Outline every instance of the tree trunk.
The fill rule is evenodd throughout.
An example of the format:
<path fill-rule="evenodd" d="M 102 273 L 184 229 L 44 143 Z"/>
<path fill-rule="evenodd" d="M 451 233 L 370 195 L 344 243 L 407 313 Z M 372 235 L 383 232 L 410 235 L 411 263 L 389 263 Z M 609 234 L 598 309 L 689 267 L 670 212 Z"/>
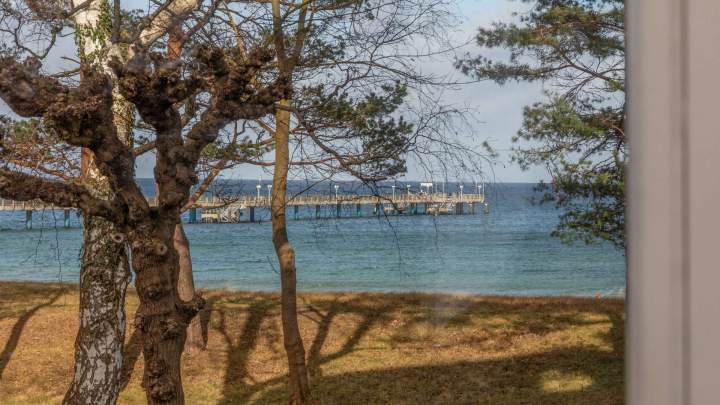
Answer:
<path fill-rule="evenodd" d="M 297 311 L 295 252 L 291 245 L 287 234 L 285 213 L 287 181 L 289 165 L 289 134 L 290 112 L 281 107 L 290 107 L 287 99 L 280 102 L 281 108 L 276 112 L 275 151 L 275 165 L 274 169 L 271 212 L 273 242 L 279 262 L 281 274 L 281 313 L 284 343 L 288 361 L 289 373 L 289 383 L 291 391 L 291 404 L 306 404 L 311 402 L 311 395 L 303 343 L 299 329 Z"/>
<path fill-rule="evenodd" d="M 74 377 L 62 403 L 75 405 L 88 404 L 115 404 L 121 388 L 122 378 L 122 367 L 126 320 L 124 308 L 126 291 L 131 278 L 127 253 L 127 244 L 113 224 L 105 220 L 84 215 L 83 222 L 83 252 L 81 257 L 79 314 L 80 324 L 75 343 Z M 97 25 L 101 18 L 100 3 L 94 0 L 87 9 L 76 13 L 76 24 L 89 30 L 77 34 L 84 37 L 78 50 L 82 59 L 96 54 L 97 48 L 108 45 L 89 38 L 98 30 Z M 116 87 L 113 91 L 113 115 L 118 138 L 132 147 L 132 121 L 133 107 L 119 93 Z M 99 172 L 93 161 L 93 153 L 84 148 L 81 153 L 81 172 L 83 180 L 93 190 L 96 197 L 109 199 L 113 197 L 108 182 Z"/>
<path fill-rule="evenodd" d="M 189 243 L 182 224 L 178 223 L 175 228 L 173 243 L 179 257 L 179 268 L 178 293 L 181 300 L 186 301 L 193 299 L 195 292 Z M 200 318 L 196 316 L 191 320 L 187 330 L 187 338 L 185 348 L 190 351 L 206 348 L 206 343 L 203 338 L 202 327 Z"/>
<path fill-rule="evenodd" d="M 62 403 L 75 405 L 86 404 L 115 405 L 120 390 L 124 339 L 125 335 L 125 318 L 124 305 L 126 289 L 130 281 L 130 274 L 124 241 L 118 237 L 113 225 L 107 221 L 92 217 L 84 217 L 83 249 L 80 276 L 80 325 L 75 343 L 75 372 L 73 381 Z"/>
<path fill-rule="evenodd" d="M 175 229 L 173 242 L 176 250 L 179 256 L 179 270 L 178 291 L 179 295 L 182 300 L 189 300 L 193 298 L 195 294 L 194 282 L 192 270 L 192 264 L 189 247 L 189 243 L 180 219 Z M 187 332 L 186 348 L 191 352 L 198 349 L 204 349 L 205 347 L 200 319 L 196 316 L 189 324 Z M 167 51 L 169 60 L 179 59 L 182 55 L 182 49 L 183 45 L 182 41 L 183 35 L 181 24 L 176 24 L 169 28 L 169 33 Z"/>
<path fill-rule="evenodd" d="M 189 301 L 181 301 L 178 292 L 179 257 L 173 243 L 176 223 L 166 219 L 153 221 L 142 226 L 131 235 L 132 245 L 133 268 L 136 273 L 136 287 L 140 303 L 136 314 L 135 325 L 141 336 L 145 366 L 143 378 L 143 386 L 146 392 L 148 404 L 184 404 L 184 398 L 181 376 L 181 357 L 185 343 L 188 323 L 202 307 L 204 301 L 196 296 Z"/>
<path fill-rule="evenodd" d="M 100 218 L 84 216 L 83 227 L 83 253 L 81 257 L 79 314 L 80 324 L 75 344 L 75 371 L 73 381 L 64 398 L 64 404 L 115 404 L 121 388 L 123 352 L 126 320 L 124 309 L 126 290 L 131 279 L 125 239 L 115 228 L 113 224 Z M 112 196 L 107 179 L 100 175 L 93 161 L 92 153 L 84 150 L 82 154 L 83 181 L 90 185 L 97 197 L 111 200 Z M 131 122 L 132 106 L 121 98 L 115 98 L 114 105 L 116 128 L 119 138 L 130 145 L 132 132 L 127 122 Z"/>

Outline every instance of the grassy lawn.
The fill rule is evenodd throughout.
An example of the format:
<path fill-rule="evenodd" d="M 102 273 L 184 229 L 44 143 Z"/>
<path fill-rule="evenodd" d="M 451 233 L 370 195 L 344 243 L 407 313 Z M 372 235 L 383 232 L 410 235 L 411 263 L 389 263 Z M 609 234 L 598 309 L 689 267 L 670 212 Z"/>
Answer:
<path fill-rule="evenodd" d="M 620 300 L 559 298 L 511 298 L 409 294 L 320 294 L 303 294 L 300 301 L 301 323 L 315 397 L 319 404 L 623 404 L 624 302 Z M 282 345 L 278 298 L 275 294 L 211 291 L 205 293 L 210 308 L 201 315 L 208 334 L 208 350 L 184 355 L 183 378 L 188 404 L 287 404 L 285 385 L 285 357 Z M 74 285 L 0 283 L 0 404 L 34 404 L 59 403 L 72 375 L 73 344 L 77 326 L 78 294 Z M 127 326 L 127 382 L 119 404 L 145 404 L 141 387 L 142 359 L 131 325 Z M 137 295 L 129 293 L 127 308 L 130 325 L 137 305 Z"/>

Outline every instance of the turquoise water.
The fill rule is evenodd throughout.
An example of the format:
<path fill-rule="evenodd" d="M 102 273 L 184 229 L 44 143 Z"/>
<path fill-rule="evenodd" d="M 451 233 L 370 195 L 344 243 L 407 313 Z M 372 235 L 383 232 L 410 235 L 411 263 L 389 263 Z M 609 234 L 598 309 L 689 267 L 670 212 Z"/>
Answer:
<path fill-rule="evenodd" d="M 533 206 L 526 199 L 534 194 L 532 184 L 500 184 L 488 187 L 487 194 L 492 208 L 489 214 L 454 216 L 372 216 L 372 207 L 366 207 L 361 218 L 333 219 L 334 211 L 329 208 L 322 212 L 326 219 L 314 219 L 314 206 L 300 212 L 303 219 L 289 222 L 289 235 L 296 249 L 299 289 L 309 291 L 398 291 L 453 292 L 512 295 L 625 295 L 625 260 L 621 252 L 606 244 L 566 246 L 548 235 L 558 221 L 558 211 L 551 206 Z M 279 283 L 267 212 L 256 213 L 262 223 L 220 224 L 186 224 L 186 230 L 190 240 L 196 284 L 201 287 L 249 290 L 278 290 Z M 81 235 L 78 218 L 73 214 L 70 229 L 64 229 L 62 212 L 35 213 L 33 231 L 25 231 L 25 213 L 0 213 L 0 280 L 77 281 Z M 236 190 L 256 191 L 254 183 L 248 182 L 231 186 Z M 359 192 L 358 186 L 347 183 L 342 185 L 341 193 Z M 354 215 L 354 205 L 342 213 L 347 216 Z M 457 185 L 448 185 L 446 191 L 454 192 Z M 320 192 L 332 192 L 327 184 Z M 468 183 L 464 190 L 473 190 L 474 186 Z M 405 185 L 398 185 L 397 190 L 404 190 Z"/>

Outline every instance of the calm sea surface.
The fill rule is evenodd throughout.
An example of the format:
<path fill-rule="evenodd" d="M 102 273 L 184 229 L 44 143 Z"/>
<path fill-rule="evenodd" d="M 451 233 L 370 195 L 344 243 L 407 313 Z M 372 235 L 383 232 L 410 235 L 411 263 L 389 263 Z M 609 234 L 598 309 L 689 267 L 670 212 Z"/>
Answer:
<path fill-rule="evenodd" d="M 573 295 L 584 296 L 625 294 L 625 260 L 621 252 L 605 244 L 567 246 L 549 235 L 558 221 L 558 211 L 551 206 L 534 206 L 526 200 L 534 195 L 532 184 L 496 184 L 488 186 L 486 191 L 491 208 L 489 214 L 454 216 L 372 216 L 372 207 L 365 207 L 362 218 L 333 219 L 334 208 L 323 208 L 324 219 L 314 219 L 314 206 L 300 210 L 302 219 L 294 221 L 289 210 L 289 233 L 297 253 L 298 281 L 300 290 L 351 291 L 410 291 L 518 295 Z M 245 290 L 278 290 L 279 283 L 268 214 L 260 209 L 255 215 L 262 223 L 220 224 L 187 224 L 196 284 L 208 288 L 218 287 Z M 73 213 L 71 229 L 63 229 L 63 212 L 34 213 L 34 230 L 26 231 L 24 212 L 0 213 L 0 280 L 73 281 L 78 278 L 81 237 L 80 222 Z M 221 189 L 254 194 L 256 182 L 225 183 Z M 340 183 L 340 193 L 362 193 L 361 187 L 351 183 Z M 335 193 L 330 183 L 314 187 L 314 193 Z M 355 215 L 355 207 L 348 205 L 342 215 Z M 143 188 L 152 193 L 152 181 L 142 181 Z M 448 184 L 445 191 L 457 192 L 457 184 Z M 465 192 L 475 192 L 475 185 L 465 184 Z M 304 183 L 292 183 L 295 191 L 305 187 Z M 405 191 L 405 184 L 398 184 L 396 192 Z M 417 190 L 417 183 L 411 183 L 412 190 Z M 268 193 L 264 185 L 261 193 Z"/>

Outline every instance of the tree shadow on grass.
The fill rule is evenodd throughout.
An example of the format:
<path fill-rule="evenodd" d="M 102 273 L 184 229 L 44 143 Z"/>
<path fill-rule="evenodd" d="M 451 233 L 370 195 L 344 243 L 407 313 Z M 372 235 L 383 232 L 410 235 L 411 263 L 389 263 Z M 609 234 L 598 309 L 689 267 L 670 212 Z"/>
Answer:
<path fill-rule="evenodd" d="M 324 313 L 318 308 L 310 304 L 306 304 L 308 309 L 300 313 L 308 317 L 309 312 L 319 317 L 319 321 L 314 320 L 318 325 L 318 331 L 310 346 L 307 362 L 310 376 L 315 377 L 322 374 L 321 365 L 340 358 L 353 352 L 362 339 L 370 331 L 372 327 L 388 320 L 391 312 L 395 309 L 392 305 L 384 304 L 366 303 L 361 300 L 341 301 L 340 300 L 319 302 L 320 307 L 326 308 Z M 333 319 L 340 314 L 345 315 L 351 314 L 361 316 L 360 320 L 341 348 L 329 354 L 322 356 L 321 351 L 327 340 Z"/>
<path fill-rule="evenodd" d="M 142 351 L 140 334 L 137 329 L 133 329 L 133 332 L 129 339 L 127 339 L 123 349 L 122 367 L 120 377 L 120 391 L 123 391 L 129 383 L 132 376 L 133 371 Z"/>
<path fill-rule="evenodd" d="M 223 388 L 223 399 L 218 403 L 227 405 L 243 403 L 252 392 L 252 388 L 255 384 L 248 369 L 248 364 L 251 353 L 255 348 L 261 335 L 263 321 L 272 314 L 270 313 L 278 303 L 263 296 L 253 297 L 244 300 L 247 307 L 245 320 L 238 338 L 234 338 L 229 332 L 228 321 L 228 311 L 222 310 L 216 310 L 218 321 L 217 330 L 221 335 L 228 348 L 225 377 Z"/>
<path fill-rule="evenodd" d="M 368 331 L 376 324 L 385 318 L 391 307 L 383 305 L 365 305 L 359 300 L 344 301 L 334 300 L 320 301 L 317 306 L 306 303 L 305 308 L 299 311 L 300 315 L 318 324 L 317 332 L 308 349 L 307 360 L 308 370 L 311 375 L 321 374 L 320 365 L 339 358 L 351 353 Z M 278 315 L 279 301 L 263 294 L 252 298 L 247 310 L 247 318 L 237 343 L 233 343 L 225 322 L 225 312 L 219 312 L 219 325 L 217 329 L 223 336 L 229 348 L 223 398 L 219 403 L 224 405 L 249 403 L 252 396 L 268 387 L 286 381 L 287 375 L 274 378 L 260 382 L 252 381 L 247 369 L 247 362 L 262 332 L 261 325 L 265 319 Z M 320 353 L 336 314 L 354 314 L 363 317 L 339 350 L 323 357 Z M 280 339 L 279 330 L 273 338 Z"/>
<path fill-rule="evenodd" d="M 53 286 L 43 286 L 43 290 L 37 291 L 33 288 L 17 285 L 15 290 L 22 290 L 22 297 L 17 301 L 26 302 L 32 302 L 38 300 L 39 297 L 48 297 L 48 289 L 54 290 L 49 300 L 40 303 L 24 311 L 17 319 L 15 323 L 0 355 L 0 380 L 11 358 L 13 353 L 17 347 L 24 328 L 29 320 L 33 316 L 40 310 L 54 304 L 61 296 L 69 291 L 70 287 L 63 286 L 59 287 Z M 4 285 L 3 289 L 7 288 Z"/>
<path fill-rule="evenodd" d="M 299 315 L 316 324 L 315 334 L 308 341 L 308 364 L 315 397 L 321 404 L 351 404 L 382 403 L 405 404 L 428 403 L 586 403 L 613 404 L 622 403 L 623 379 L 623 329 L 622 302 L 604 303 L 589 300 L 549 299 L 539 304 L 534 300 L 498 298 L 471 299 L 440 297 L 427 295 L 377 296 L 370 294 L 359 294 L 350 299 L 303 297 Z M 569 328 L 611 323 L 609 334 L 600 337 L 603 347 L 583 345 L 520 356 L 513 356 L 484 361 L 455 361 L 448 364 L 431 363 L 427 365 L 345 373 L 323 376 L 322 366 L 356 353 L 364 337 L 371 333 L 385 332 L 392 350 L 403 345 L 416 345 L 424 350 L 435 346 L 415 335 L 417 326 L 437 328 L 439 335 L 445 335 L 448 329 L 467 326 L 480 319 L 491 320 L 499 315 L 506 323 L 501 327 L 485 327 L 479 336 L 471 336 L 470 344 L 492 344 L 496 350 L 512 349 L 516 338 L 539 337 Z M 231 337 L 227 326 L 223 312 L 218 328 L 230 348 L 222 404 L 287 402 L 286 375 L 256 382 L 248 374 L 248 359 L 263 331 L 261 327 L 263 320 L 277 316 L 278 302 L 266 295 L 250 298 L 245 322 L 236 343 Z M 330 330 L 342 317 L 346 317 L 341 339 Z M 348 315 L 354 319 L 351 325 L 346 324 Z M 452 348 L 452 341 L 446 344 L 440 348 Z M 334 339 L 328 347 L 328 339 Z"/>
<path fill-rule="evenodd" d="M 208 341 L 209 335 L 210 322 L 213 310 L 214 305 L 217 300 L 217 297 L 208 297 L 205 301 L 203 308 L 197 315 L 200 320 L 201 330 L 203 341 L 204 347 L 207 348 Z"/>
<path fill-rule="evenodd" d="M 598 352 L 585 350 L 550 351 L 534 356 L 515 357 L 510 359 L 395 368 L 346 373 L 313 379 L 313 394 L 318 404 L 393 404 L 404 405 L 427 404 L 585 404 L 622 404 L 622 380 L 609 384 L 607 380 L 598 385 L 596 373 L 584 373 L 578 359 L 589 361 L 605 361 Z M 287 402 L 287 392 L 284 387 L 269 389 L 253 402 L 259 404 L 280 404 Z M 610 389 L 616 395 L 607 395 Z"/>
<path fill-rule="evenodd" d="M 619 314 L 608 314 L 611 324 L 610 331 L 601 338 L 613 348 L 608 350 L 586 346 L 581 346 L 549 350 L 545 352 L 481 361 L 461 361 L 448 364 L 433 364 L 409 367 L 388 368 L 323 376 L 316 375 L 312 380 L 314 397 L 318 404 L 395 404 L 399 405 L 432 404 L 622 404 L 624 400 L 624 366 L 623 362 L 624 320 Z M 264 392 L 251 403 L 260 404 L 279 404 L 287 401 L 287 391 L 284 387 L 275 385 Z"/>

